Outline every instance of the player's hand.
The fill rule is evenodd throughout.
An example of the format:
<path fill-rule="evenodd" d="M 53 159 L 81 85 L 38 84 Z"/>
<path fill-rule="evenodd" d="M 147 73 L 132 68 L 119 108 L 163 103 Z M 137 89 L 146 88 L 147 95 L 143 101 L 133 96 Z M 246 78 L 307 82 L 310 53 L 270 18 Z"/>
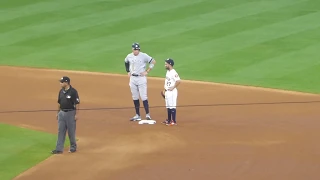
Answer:
<path fill-rule="evenodd" d="M 130 71 L 129 73 L 128 71 L 128 77 L 132 76 L 131 75 Z"/>
<path fill-rule="evenodd" d="M 146 76 L 148 73 L 149 72 L 145 71 L 141 73 L 142 76 Z"/>
<path fill-rule="evenodd" d="M 75 122 L 76 120 L 77 122 L 78 118 L 75 114 Z"/>

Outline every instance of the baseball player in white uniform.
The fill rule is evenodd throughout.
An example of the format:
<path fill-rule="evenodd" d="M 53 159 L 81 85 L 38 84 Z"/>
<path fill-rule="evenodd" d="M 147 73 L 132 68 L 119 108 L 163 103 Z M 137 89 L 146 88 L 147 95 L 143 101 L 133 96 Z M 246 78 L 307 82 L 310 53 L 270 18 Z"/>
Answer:
<path fill-rule="evenodd" d="M 126 70 L 130 79 L 129 85 L 131 91 L 134 104 L 136 113 L 136 115 L 129 120 L 132 121 L 137 121 L 141 120 L 140 112 L 139 107 L 140 109 L 140 105 L 139 96 L 143 102 L 143 105 L 145 109 L 146 114 L 146 118 L 147 120 L 151 120 L 151 116 L 150 116 L 148 99 L 147 92 L 147 76 L 154 66 L 156 62 L 154 58 L 145 53 L 141 52 L 140 51 L 140 45 L 137 43 L 133 43 L 132 46 L 132 53 L 130 53 L 126 56 L 125 60 L 125 64 Z M 149 64 L 149 67 L 146 71 L 146 64 Z"/>
<path fill-rule="evenodd" d="M 181 80 L 178 73 L 177 72 L 173 67 L 174 66 L 174 62 L 173 60 L 169 58 L 170 59 L 165 60 L 165 68 L 167 69 L 164 87 L 165 89 L 165 94 L 164 92 L 166 106 L 167 110 L 168 118 L 166 121 L 162 122 L 167 125 L 177 125 L 176 118 L 176 111 L 178 92 L 177 87 L 180 85 L 181 81 Z"/>

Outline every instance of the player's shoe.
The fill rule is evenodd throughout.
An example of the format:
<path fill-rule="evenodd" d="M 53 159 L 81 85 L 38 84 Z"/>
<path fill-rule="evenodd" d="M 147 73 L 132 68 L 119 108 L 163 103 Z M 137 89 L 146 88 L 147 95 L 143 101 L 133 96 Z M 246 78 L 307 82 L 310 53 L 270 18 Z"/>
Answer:
<path fill-rule="evenodd" d="M 167 124 L 170 122 L 167 120 L 166 120 L 160 123 L 167 125 L 165 124 Z"/>
<path fill-rule="evenodd" d="M 138 115 L 136 115 L 129 120 L 131 121 L 140 121 L 141 119 L 142 118 Z"/>
<path fill-rule="evenodd" d="M 78 150 L 72 149 L 71 149 L 67 152 L 70 153 L 74 153 Z"/>
<path fill-rule="evenodd" d="M 148 113 L 146 116 L 146 120 L 151 120 L 151 117 Z"/>
<path fill-rule="evenodd" d="M 62 154 L 64 152 L 56 150 L 52 150 L 51 153 L 52 154 Z"/>
<path fill-rule="evenodd" d="M 172 123 L 168 123 L 165 125 L 169 126 L 173 126 L 177 125 L 177 123 L 171 122 Z"/>

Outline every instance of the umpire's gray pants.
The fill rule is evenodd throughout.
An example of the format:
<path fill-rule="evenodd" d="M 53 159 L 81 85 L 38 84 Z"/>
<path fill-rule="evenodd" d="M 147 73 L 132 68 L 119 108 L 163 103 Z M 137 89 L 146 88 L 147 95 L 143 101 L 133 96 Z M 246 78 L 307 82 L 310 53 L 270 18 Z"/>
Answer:
<path fill-rule="evenodd" d="M 56 150 L 61 151 L 63 151 L 64 147 L 65 140 L 66 136 L 66 132 L 68 132 L 68 134 L 70 142 L 70 150 L 75 150 L 77 149 L 76 138 L 75 139 L 76 131 L 76 124 L 75 115 L 76 111 L 74 109 L 73 111 L 63 112 L 64 111 L 59 111 L 58 116 L 58 138 L 56 146 Z"/>

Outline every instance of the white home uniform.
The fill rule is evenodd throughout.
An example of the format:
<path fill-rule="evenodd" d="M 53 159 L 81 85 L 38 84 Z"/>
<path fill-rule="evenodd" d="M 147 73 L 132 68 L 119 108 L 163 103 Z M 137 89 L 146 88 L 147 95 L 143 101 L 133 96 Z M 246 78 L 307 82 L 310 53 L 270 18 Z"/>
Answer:
<path fill-rule="evenodd" d="M 177 88 L 175 88 L 171 91 L 168 89 L 175 86 L 176 82 L 180 80 L 180 78 L 178 74 L 175 69 L 170 69 L 172 70 L 167 70 L 165 82 L 164 86 L 165 90 L 166 90 L 165 95 L 166 108 L 173 109 L 175 109 L 177 105 L 177 100 L 178 92 Z"/>

